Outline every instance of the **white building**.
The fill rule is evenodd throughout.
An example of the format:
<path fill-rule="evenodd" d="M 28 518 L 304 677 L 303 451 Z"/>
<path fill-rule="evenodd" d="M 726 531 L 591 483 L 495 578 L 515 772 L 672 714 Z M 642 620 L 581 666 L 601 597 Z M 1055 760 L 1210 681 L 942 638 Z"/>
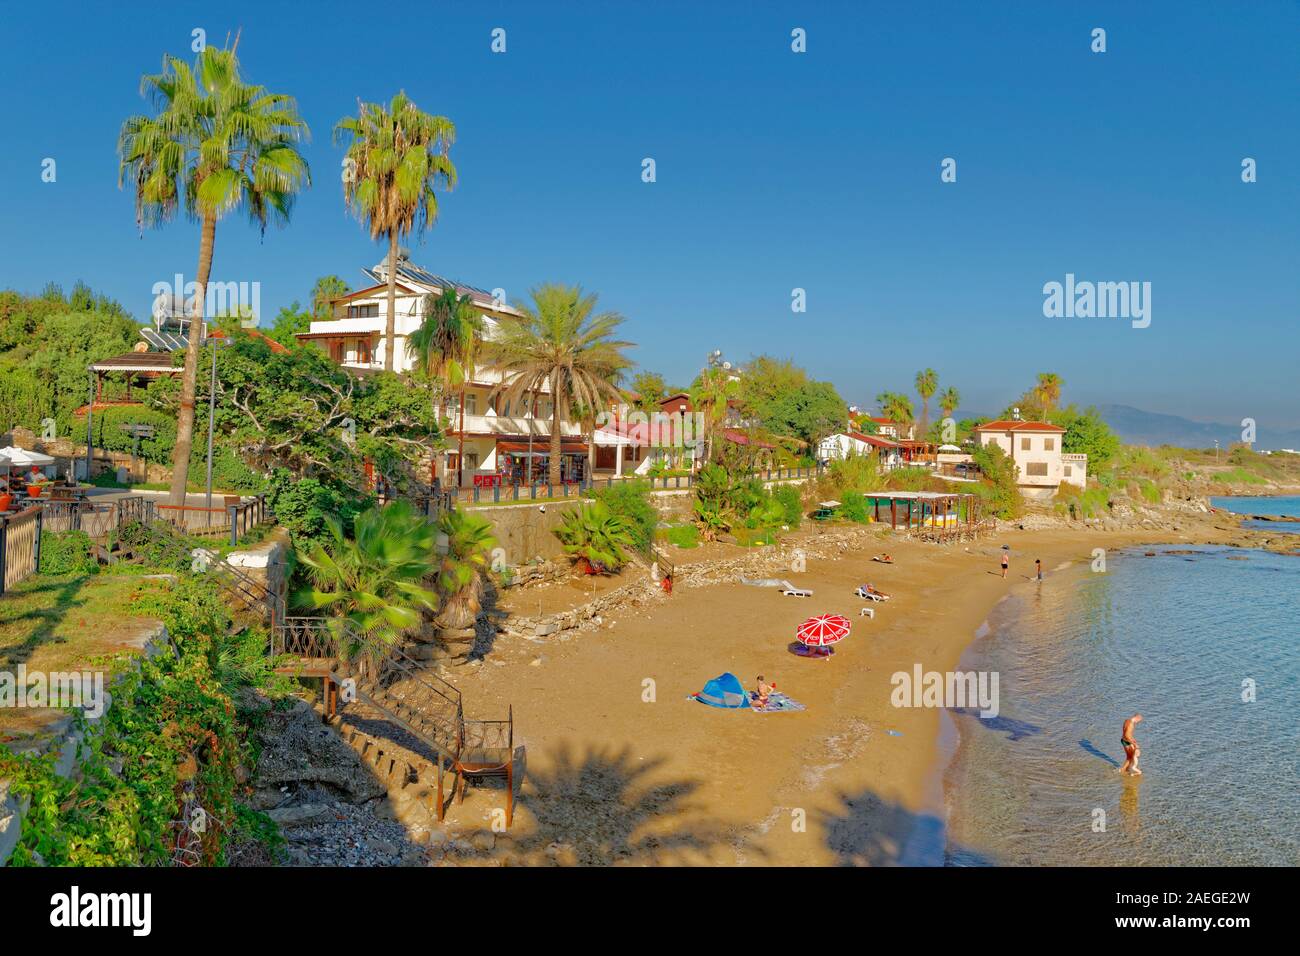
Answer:
<path fill-rule="evenodd" d="M 446 396 L 440 412 L 449 423 L 448 444 L 439 478 L 455 482 L 458 473 L 462 484 L 526 481 L 529 476 L 544 481 L 547 473 L 552 407 L 547 387 L 511 403 L 493 392 L 507 377 L 500 368 L 481 362 L 466 387 L 463 430 L 458 396 Z M 332 301 L 332 318 L 312 321 L 308 332 L 297 335 L 298 340 L 320 346 L 337 364 L 362 374 L 384 370 L 386 348 L 387 262 L 362 271 L 371 284 Z M 492 339 L 500 323 L 520 320 L 522 313 L 505 303 L 502 290 L 496 294 L 444 278 L 406 262 L 397 264 L 394 371 L 407 374 L 415 369 L 415 360 L 407 353 L 406 340 L 423 322 L 425 297 L 451 287 L 460 295 L 469 295 L 484 317 L 487 337 Z M 586 474 L 587 445 L 580 422 L 560 422 L 564 480 L 575 480 Z M 463 432 L 465 458 L 463 471 L 457 459 L 457 447 Z"/>
<path fill-rule="evenodd" d="M 975 437 L 980 446 L 998 444 L 1018 468 L 1018 483 L 1023 494 L 1029 497 L 1051 497 L 1063 482 L 1085 488 L 1087 475 L 1087 456 L 1083 454 L 1065 454 L 1062 445 L 1065 429 L 1050 423 L 1013 419 L 988 422 L 973 429 Z"/>

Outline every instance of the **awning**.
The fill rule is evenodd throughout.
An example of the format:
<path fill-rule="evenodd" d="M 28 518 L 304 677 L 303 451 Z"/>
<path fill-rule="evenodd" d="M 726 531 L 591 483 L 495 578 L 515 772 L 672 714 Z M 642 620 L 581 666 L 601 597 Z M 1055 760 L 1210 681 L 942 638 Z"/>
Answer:
<path fill-rule="evenodd" d="M 536 455 L 544 455 L 549 454 L 550 446 L 550 437 L 543 436 L 534 440 L 530 447 L 528 441 L 508 440 L 498 440 L 496 444 L 496 451 L 500 453 L 519 454 L 531 451 Z M 587 454 L 588 447 L 586 442 L 578 439 L 562 439 L 561 446 L 561 454 Z"/>

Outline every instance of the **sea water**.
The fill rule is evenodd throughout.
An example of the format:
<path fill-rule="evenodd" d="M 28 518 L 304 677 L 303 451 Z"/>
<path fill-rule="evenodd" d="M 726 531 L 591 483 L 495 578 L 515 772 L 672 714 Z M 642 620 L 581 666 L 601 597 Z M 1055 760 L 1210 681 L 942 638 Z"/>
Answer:
<path fill-rule="evenodd" d="M 1056 573 L 1003 601 L 964 657 L 962 668 L 1000 672 L 1000 714 L 991 721 L 967 711 L 950 714 L 958 729 L 958 743 L 944 775 L 944 799 L 948 818 L 946 864 L 959 865 L 1297 865 L 1300 853 L 1300 557 L 1204 545 L 1184 554 L 1169 546 L 1111 552 L 1101 574 L 1084 564 Z M 1134 732 L 1142 750 L 1140 778 L 1120 775 L 1122 723 L 1136 711 L 1145 716 Z"/>
<path fill-rule="evenodd" d="M 1227 496 L 1211 498 L 1211 504 L 1215 507 L 1238 514 L 1261 515 L 1271 515 L 1300 518 L 1300 496 L 1274 496 L 1268 497 Z M 1244 528 L 1294 533 L 1300 533 L 1300 523 L 1260 521 L 1248 519 L 1242 523 Z"/>

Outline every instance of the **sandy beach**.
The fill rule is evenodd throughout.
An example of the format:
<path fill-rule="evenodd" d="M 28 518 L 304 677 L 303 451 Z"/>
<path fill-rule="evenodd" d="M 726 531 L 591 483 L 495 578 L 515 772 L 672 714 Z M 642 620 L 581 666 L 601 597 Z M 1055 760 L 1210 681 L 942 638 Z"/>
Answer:
<path fill-rule="evenodd" d="M 526 744 L 528 768 L 509 841 L 525 860 L 559 844 L 564 863 L 799 865 L 931 863 L 941 862 L 940 710 L 892 707 L 890 676 L 898 670 L 952 671 L 994 605 L 1014 589 L 1033 587 L 1033 561 L 1041 558 L 1051 588 L 1055 569 L 1092 558 L 1092 550 L 1148 543 L 1205 543 L 1243 538 L 1219 518 L 1180 522 L 1182 531 L 1006 530 L 973 544 L 941 545 L 885 538 L 834 559 L 808 558 L 806 573 L 778 573 L 815 592 L 808 600 L 738 583 L 676 588 L 673 595 L 606 619 L 594 631 L 572 631 L 537 640 L 501 637 L 482 664 L 456 671 L 471 717 L 514 708 L 517 741 Z M 686 698 L 724 670 L 734 672 L 750 689 L 759 673 L 807 708 L 805 712 L 766 714 L 709 708 Z M 842 612 L 853 619 L 853 631 L 830 660 L 801 659 L 788 651 L 798 622 L 820 612 Z M 462 827 L 485 826 L 501 794 L 475 790 L 454 816 Z M 870 620 L 858 614 L 865 602 L 851 594 L 865 580 L 892 596 Z M 1003 543 L 1011 546 L 1011 573 L 1004 581 L 997 566 Z M 892 566 L 872 562 L 870 556 L 886 549 L 896 558 Z M 807 542 L 816 529 L 797 532 L 790 543 Z"/>

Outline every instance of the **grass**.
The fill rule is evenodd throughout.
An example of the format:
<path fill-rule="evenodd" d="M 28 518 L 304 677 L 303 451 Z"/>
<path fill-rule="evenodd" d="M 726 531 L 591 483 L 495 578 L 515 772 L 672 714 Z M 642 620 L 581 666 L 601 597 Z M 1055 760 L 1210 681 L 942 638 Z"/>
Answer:
<path fill-rule="evenodd" d="M 123 647 L 123 642 L 139 633 L 142 619 L 131 617 L 130 606 L 134 597 L 154 583 L 137 575 L 72 575 L 57 576 L 35 575 L 0 597 L 0 668 L 11 669 L 24 662 L 30 670 L 71 670 Z"/>
<path fill-rule="evenodd" d="M 660 533 L 667 542 L 680 549 L 689 549 L 697 547 L 699 543 L 699 532 L 697 526 L 689 524 L 672 525 L 661 529 Z"/>

